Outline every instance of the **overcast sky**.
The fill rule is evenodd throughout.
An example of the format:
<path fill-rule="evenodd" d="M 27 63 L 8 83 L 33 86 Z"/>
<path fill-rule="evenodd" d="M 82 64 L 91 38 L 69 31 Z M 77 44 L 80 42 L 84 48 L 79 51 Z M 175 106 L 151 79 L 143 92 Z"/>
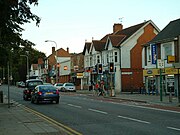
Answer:
<path fill-rule="evenodd" d="M 30 23 L 23 26 L 25 30 L 22 37 L 36 44 L 35 48 L 40 51 L 45 53 L 47 56 L 51 54 L 51 47 L 56 45 L 52 42 L 45 42 L 45 40 L 54 40 L 57 44 L 57 48 L 69 48 L 70 53 L 74 52 L 79 53 L 83 51 L 85 40 L 92 41 L 92 36 L 94 40 L 99 40 L 108 33 L 112 33 L 114 23 L 122 23 L 124 28 L 144 22 L 144 20 L 152 20 L 158 28 L 162 29 L 171 21 L 180 18 L 180 0 L 39 0 L 39 5 L 32 8 L 32 12 L 39 16 L 41 19 L 40 27 L 36 27 L 35 22 Z"/>

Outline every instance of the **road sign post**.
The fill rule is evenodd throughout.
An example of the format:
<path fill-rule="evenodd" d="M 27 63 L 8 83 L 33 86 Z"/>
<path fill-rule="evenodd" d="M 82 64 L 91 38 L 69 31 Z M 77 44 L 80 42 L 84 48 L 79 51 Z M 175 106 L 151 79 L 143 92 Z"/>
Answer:
<path fill-rule="evenodd" d="M 158 59 L 157 62 L 157 68 L 159 68 L 160 72 L 160 101 L 163 101 L 162 94 L 162 70 L 164 67 L 164 60 Z"/>

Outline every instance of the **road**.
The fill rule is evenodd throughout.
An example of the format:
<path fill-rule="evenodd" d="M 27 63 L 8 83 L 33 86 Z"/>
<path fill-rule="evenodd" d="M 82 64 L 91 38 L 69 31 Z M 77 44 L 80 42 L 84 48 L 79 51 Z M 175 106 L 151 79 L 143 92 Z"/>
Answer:
<path fill-rule="evenodd" d="M 30 101 L 24 101 L 22 97 L 22 88 L 10 87 L 10 98 L 21 104 L 25 105 L 25 106 L 43 114 L 53 119 L 58 122 L 63 124 L 85 135 L 101 135 L 99 134 L 108 135 L 121 135 L 119 134 L 128 135 L 158 135 L 156 134 L 165 135 L 170 135 L 168 134 L 179 135 L 180 133 L 180 113 L 176 112 L 166 111 L 159 110 L 146 107 L 141 107 L 139 106 L 120 103 L 107 101 L 103 100 L 97 100 L 88 96 L 78 95 L 74 93 L 70 93 L 62 94 L 59 104 L 31 104 Z M 3 90 L 6 95 L 7 93 L 7 86 L 1 86 L 0 90 Z"/>

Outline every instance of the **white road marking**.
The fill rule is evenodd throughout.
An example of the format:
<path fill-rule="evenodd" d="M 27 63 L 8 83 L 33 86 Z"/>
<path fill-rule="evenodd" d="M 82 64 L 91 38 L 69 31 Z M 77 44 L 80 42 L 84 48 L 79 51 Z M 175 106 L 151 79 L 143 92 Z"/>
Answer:
<path fill-rule="evenodd" d="M 128 106 L 139 108 L 147 109 L 159 111 L 167 112 L 174 113 L 178 113 L 179 115 L 180 112 L 179 111 L 169 110 L 162 109 L 150 107 L 144 106 L 134 105 L 130 105 L 122 103 L 117 103 L 113 102 L 115 103 L 111 102 L 114 104 L 116 104 Z"/>
<path fill-rule="evenodd" d="M 117 117 L 121 118 L 126 119 L 133 121 L 140 122 L 141 123 L 150 124 L 150 122 L 144 121 L 141 120 L 128 117 L 118 115 L 120 116 Z"/>
<path fill-rule="evenodd" d="M 179 128 L 171 127 L 166 127 L 173 130 L 180 131 L 180 129 Z"/>
<path fill-rule="evenodd" d="M 109 113 L 99 110 L 89 108 L 88 110 L 91 111 L 103 114 L 107 114 Z"/>
<path fill-rule="evenodd" d="M 80 106 L 71 104 L 67 104 L 67 105 L 77 108 L 83 108 Z"/>

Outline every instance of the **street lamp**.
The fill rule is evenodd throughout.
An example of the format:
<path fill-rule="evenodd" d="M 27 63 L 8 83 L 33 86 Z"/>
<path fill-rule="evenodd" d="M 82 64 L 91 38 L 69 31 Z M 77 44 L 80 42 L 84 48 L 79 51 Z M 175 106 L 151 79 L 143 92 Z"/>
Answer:
<path fill-rule="evenodd" d="M 19 56 L 26 57 L 27 61 L 27 81 L 29 78 L 29 59 L 27 55 L 21 55 Z"/>
<path fill-rule="evenodd" d="M 57 72 L 58 74 L 57 69 L 57 43 L 55 41 L 49 40 L 45 40 L 45 42 L 53 42 L 56 46 L 55 52 L 56 50 L 55 57 L 55 61 L 56 59 L 55 66 L 56 64 L 55 69 L 56 67 L 55 71 L 56 77 L 56 82 L 55 83 L 59 82 L 58 81 L 58 79 Z"/>

